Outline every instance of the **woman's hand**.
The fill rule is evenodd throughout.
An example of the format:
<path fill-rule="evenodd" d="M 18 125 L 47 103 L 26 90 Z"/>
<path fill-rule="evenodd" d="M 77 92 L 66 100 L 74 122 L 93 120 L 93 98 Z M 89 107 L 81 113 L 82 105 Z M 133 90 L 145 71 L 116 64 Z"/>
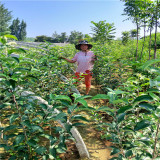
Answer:
<path fill-rule="evenodd" d="M 70 63 L 75 63 L 76 61 L 71 60 L 67 58 L 60 56 L 59 59 L 63 59 Z"/>
<path fill-rule="evenodd" d="M 59 56 L 61 57 L 57 57 L 60 59 L 65 59 L 65 57 Z"/>
<path fill-rule="evenodd" d="M 92 62 L 96 61 L 97 59 L 98 61 L 98 58 L 96 54 L 93 58 L 92 56 Z"/>

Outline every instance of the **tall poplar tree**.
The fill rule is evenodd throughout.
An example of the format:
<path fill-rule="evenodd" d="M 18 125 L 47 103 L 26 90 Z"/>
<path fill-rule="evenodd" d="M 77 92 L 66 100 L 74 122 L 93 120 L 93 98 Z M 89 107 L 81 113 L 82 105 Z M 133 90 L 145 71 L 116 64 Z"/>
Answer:
<path fill-rule="evenodd" d="M 17 17 L 17 19 L 14 19 L 12 22 L 11 27 L 10 25 L 11 34 L 17 37 L 19 41 L 19 39 L 20 25 L 20 21 Z"/>
<path fill-rule="evenodd" d="M 27 26 L 25 22 L 22 20 L 20 26 L 19 39 L 20 41 L 24 41 L 26 37 L 27 34 L 26 29 Z"/>
<path fill-rule="evenodd" d="M 26 33 L 27 35 L 26 30 L 26 26 L 27 26 L 25 22 L 22 20 L 21 23 L 18 17 L 17 19 L 13 20 L 11 27 L 10 25 L 11 34 L 16 36 L 17 37 L 19 41 L 23 41 L 26 37 Z"/>
<path fill-rule="evenodd" d="M 12 18 L 11 11 L 7 11 L 9 10 L 5 8 L 3 3 L 2 5 L 0 1 L 0 32 L 10 31 L 9 30 L 9 24 Z"/>

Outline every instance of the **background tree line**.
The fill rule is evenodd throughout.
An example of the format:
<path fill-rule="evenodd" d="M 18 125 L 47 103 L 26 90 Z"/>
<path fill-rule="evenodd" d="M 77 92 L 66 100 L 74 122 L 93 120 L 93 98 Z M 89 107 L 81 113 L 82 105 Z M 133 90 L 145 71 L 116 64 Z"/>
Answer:
<path fill-rule="evenodd" d="M 145 43 L 146 43 L 146 39 L 149 39 L 149 59 L 153 56 L 156 58 L 156 50 L 160 45 L 160 39 L 157 32 L 158 27 L 160 27 L 160 4 L 159 0 L 140 0 L 142 1 L 136 0 L 120 0 L 124 2 L 124 13 L 121 15 L 126 15 L 129 17 L 125 20 L 130 20 L 136 25 L 136 29 L 130 31 L 126 31 L 122 32 L 121 42 L 125 45 L 132 40 L 136 39 L 137 43 L 136 51 L 135 56 L 136 60 L 141 59 L 143 55 L 143 51 Z M 53 43 L 65 43 L 65 42 L 73 44 L 77 43 L 79 39 L 85 39 L 91 42 L 99 42 L 99 44 L 104 44 L 104 43 L 112 41 L 115 37 L 115 33 L 116 27 L 115 29 L 114 23 L 107 23 L 106 20 L 105 20 L 97 22 L 91 21 L 92 27 L 91 25 L 91 29 L 92 31 L 91 36 L 88 34 L 83 34 L 82 32 L 76 31 L 71 31 L 70 35 L 67 35 L 66 31 L 59 34 L 55 31 L 50 38 L 50 36 L 41 35 L 36 37 L 35 40 L 37 42 L 43 42 L 47 41 Z M 3 6 L 5 5 L 0 3 L 0 32 L 9 31 L 11 31 L 11 34 L 16 36 L 18 39 L 22 41 L 26 39 L 26 26 L 27 26 L 23 19 L 20 23 L 20 21 L 18 18 L 13 20 L 11 25 L 10 25 L 12 18 L 11 11 L 9 11 Z M 143 44 L 140 50 L 139 46 L 140 34 L 140 30 L 144 32 L 143 39 Z M 151 55 L 151 48 L 153 48 L 154 46 L 154 54 L 155 55 Z M 149 32 L 149 38 L 146 38 L 146 32 Z M 153 33 L 154 30 L 154 35 Z"/>

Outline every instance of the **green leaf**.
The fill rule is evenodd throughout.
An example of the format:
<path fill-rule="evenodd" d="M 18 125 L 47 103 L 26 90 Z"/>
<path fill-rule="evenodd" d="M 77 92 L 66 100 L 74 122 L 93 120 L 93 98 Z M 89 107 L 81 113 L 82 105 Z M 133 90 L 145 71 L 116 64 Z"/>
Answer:
<path fill-rule="evenodd" d="M 110 159 L 108 160 L 119 160 L 118 157 L 114 157 Z"/>
<path fill-rule="evenodd" d="M 134 128 L 134 131 L 137 131 L 145 128 L 151 125 L 151 123 L 147 120 L 143 120 L 139 122 L 138 122 Z"/>
<path fill-rule="evenodd" d="M 148 103 L 142 102 L 143 103 L 139 103 L 139 107 L 145 108 L 147 110 L 155 110 L 156 108 L 156 107 Z"/>
<path fill-rule="evenodd" d="M 128 150 L 125 154 L 125 156 L 126 158 L 132 156 L 133 154 L 132 150 Z"/>
<path fill-rule="evenodd" d="M 55 118 L 55 120 L 61 120 L 65 118 L 66 120 L 66 113 L 61 112 L 61 113 L 58 114 Z"/>
<path fill-rule="evenodd" d="M 65 153 L 66 151 L 67 150 L 63 147 L 64 148 L 58 148 L 56 149 L 57 153 Z"/>
<path fill-rule="evenodd" d="M 52 159 L 56 158 L 56 149 L 54 148 L 50 148 L 49 151 L 49 158 Z"/>
<path fill-rule="evenodd" d="M 72 126 L 84 126 L 86 124 L 82 123 L 76 123 L 72 124 Z"/>
<path fill-rule="evenodd" d="M 8 78 L 10 77 L 2 73 L 0 73 L 0 78 Z"/>
<path fill-rule="evenodd" d="M 113 150 L 112 149 L 111 155 L 112 155 L 116 154 L 120 152 L 120 149 L 112 146 Z"/>
<path fill-rule="evenodd" d="M 123 113 L 119 115 L 117 119 L 118 120 L 118 124 L 119 123 L 124 120 L 124 118 L 126 114 L 127 113 Z"/>
<path fill-rule="evenodd" d="M 4 128 L 4 132 L 15 129 L 17 129 L 17 126 L 15 125 L 12 125 L 8 126 Z"/>
<path fill-rule="evenodd" d="M 97 111 L 102 111 L 106 112 L 113 117 L 115 116 L 115 113 L 116 109 L 112 109 L 106 106 L 104 106 L 99 108 L 98 107 Z"/>
<path fill-rule="evenodd" d="M 40 132 L 43 132 L 43 128 L 37 125 L 32 125 L 31 127 L 33 132 L 38 132 L 36 131 Z"/>
<path fill-rule="evenodd" d="M 97 95 L 91 98 L 92 100 L 99 99 L 109 99 L 109 96 L 105 94 L 97 94 Z"/>
<path fill-rule="evenodd" d="M 16 137 L 15 141 L 16 145 L 20 145 L 18 144 L 21 143 L 25 138 L 26 137 L 22 134 L 20 134 Z"/>
<path fill-rule="evenodd" d="M 153 98 L 151 96 L 147 95 L 143 95 L 138 97 L 134 100 L 134 103 L 136 103 L 144 101 L 150 101 L 148 102 L 153 101 Z"/>
<path fill-rule="evenodd" d="M 18 41 L 17 37 L 13 35 L 7 35 L 9 34 L 5 35 L 5 37 L 14 39 Z"/>
<path fill-rule="evenodd" d="M 16 136 L 18 135 L 14 134 L 8 134 L 10 135 L 6 135 L 6 138 L 7 140 Z"/>
<path fill-rule="evenodd" d="M 88 105 L 86 101 L 83 99 L 80 98 L 76 99 L 76 102 L 78 102 L 82 104 L 83 106 L 88 107 Z"/>
<path fill-rule="evenodd" d="M 40 146 L 36 148 L 35 151 L 37 153 L 40 155 L 46 154 L 44 153 L 48 150 L 44 147 Z"/>
<path fill-rule="evenodd" d="M 31 124 L 29 120 L 26 120 L 21 123 L 29 128 L 31 127 Z"/>
<path fill-rule="evenodd" d="M 141 65 L 141 69 L 145 70 L 148 69 L 149 66 L 156 63 L 160 62 L 160 59 L 154 59 L 150 60 L 144 63 L 142 67 Z"/>
<path fill-rule="evenodd" d="M 10 122 L 11 124 L 20 116 L 17 114 L 12 114 L 10 118 Z"/>
<path fill-rule="evenodd" d="M 49 155 L 43 155 L 42 160 L 54 159 L 54 157 L 49 157 Z"/>
<path fill-rule="evenodd" d="M 70 97 L 63 95 L 56 95 L 58 96 L 54 97 L 55 99 L 60 100 L 66 100 L 71 102 L 71 101 Z"/>
<path fill-rule="evenodd" d="M 8 54 L 15 53 L 26 53 L 26 51 L 24 49 L 20 48 L 13 48 L 15 49 L 8 50 Z"/>
<path fill-rule="evenodd" d="M 160 90 L 155 88 L 149 88 L 147 91 L 147 93 L 152 92 L 156 93 L 160 93 Z"/>
<path fill-rule="evenodd" d="M 13 105 L 10 103 L 2 103 L 4 104 L 0 105 L 0 109 Z"/>
<path fill-rule="evenodd" d="M 10 79 L 9 82 L 13 89 L 15 89 L 16 85 L 16 81 L 12 79 Z"/>
<path fill-rule="evenodd" d="M 36 147 L 37 146 L 37 142 L 33 139 L 29 139 L 31 140 L 27 141 L 27 143 L 29 146 Z"/>
<path fill-rule="evenodd" d="M 159 101 L 160 100 L 159 96 L 158 96 L 155 94 L 151 92 L 149 94 L 155 101 Z"/>
<path fill-rule="evenodd" d="M 45 110 L 49 109 L 47 108 L 49 107 L 45 104 L 40 104 L 41 107 Z"/>
<path fill-rule="evenodd" d="M 17 158 L 17 157 L 13 155 L 14 156 L 12 156 L 7 160 L 16 160 Z"/>
<path fill-rule="evenodd" d="M 132 106 L 124 106 L 120 108 L 117 112 L 119 114 L 124 113 L 124 112 L 133 108 Z"/>
<path fill-rule="evenodd" d="M 71 120 L 80 120 L 88 122 L 88 120 L 84 117 L 80 115 L 75 115 L 71 117 Z"/>
<path fill-rule="evenodd" d="M 16 57 L 12 57 L 15 61 L 19 63 L 20 61 L 18 60 L 20 59 Z"/>
<path fill-rule="evenodd" d="M 150 146 L 152 142 L 148 139 L 140 139 L 142 140 L 138 140 L 148 146 Z"/>

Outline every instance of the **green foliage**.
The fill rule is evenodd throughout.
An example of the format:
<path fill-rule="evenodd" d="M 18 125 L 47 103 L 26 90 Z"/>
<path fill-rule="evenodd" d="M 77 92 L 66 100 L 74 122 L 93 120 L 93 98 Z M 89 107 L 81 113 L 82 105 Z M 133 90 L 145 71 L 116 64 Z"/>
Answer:
<path fill-rule="evenodd" d="M 68 42 L 72 44 L 76 44 L 80 41 L 79 40 L 84 38 L 84 34 L 83 36 L 82 32 L 80 32 L 73 30 L 75 31 L 71 31 L 71 33 L 69 37 Z"/>
<path fill-rule="evenodd" d="M 2 123 L 6 122 L 7 125 L 0 128 L 3 133 L 3 140 L 0 147 L 4 148 L 7 154 L 7 158 L 18 159 L 26 158 L 27 159 L 58 159 L 58 154 L 66 152 L 66 146 L 65 142 L 73 138 L 69 130 L 74 126 L 88 125 L 85 122 L 89 122 L 85 115 L 79 114 L 77 111 L 84 110 L 92 114 L 92 118 L 101 132 L 101 137 L 106 140 L 110 140 L 113 144 L 111 153 L 114 157 L 111 159 L 131 159 L 158 158 L 159 154 L 159 114 L 160 110 L 159 105 L 160 96 L 159 87 L 159 59 L 147 61 L 147 56 L 144 55 L 141 63 L 133 61 L 136 45 L 134 40 L 125 46 L 121 41 L 115 41 L 101 45 L 98 43 L 93 43 L 93 51 L 98 57 L 98 61 L 95 62 L 95 67 L 93 71 L 96 82 L 101 88 L 101 93 L 94 96 L 84 96 L 73 94 L 73 97 L 69 96 L 70 90 L 73 85 L 71 76 L 72 74 L 71 69 L 74 69 L 74 66 L 58 59 L 59 55 L 71 58 L 75 55 L 76 51 L 74 45 L 67 45 L 63 47 L 57 46 L 50 46 L 50 43 L 43 44 L 44 49 L 33 49 L 25 50 L 21 48 L 15 48 L 7 42 L 8 38 L 17 40 L 15 36 L 1 33 L 0 38 L 1 45 L 0 52 L 0 80 L 1 84 L 0 89 L 0 108 L 2 115 L 0 119 Z M 105 105 L 89 107 L 85 99 L 90 97 L 92 101 L 108 101 Z M 34 96 L 39 96 L 46 100 L 51 107 L 42 102 L 41 105 L 38 101 L 33 99 Z M 64 83 L 59 78 L 60 74 L 66 75 L 70 81 Z M 102 113 L 111 117 L 113 121 L 107 121 L 103 119 Z M 27 96 L 22 94 L 27 90 L 35 93 L 35 95 L 31 94 Z M 54 122 L 58 120 L 65 124 L 63 128 Z M 15 53 L 18 54 L 19 58 L 10 56 Z M 145 46 L 144 50 L 147 54 L 148 46 Z M 54 109 L 59 109 L 58 113 L 54 113 Z M 78 107 L 79 102 L 82 106 Z M 67 123 L 69 121 L 73 124 Z"/>
<path fill-rule="evenodd" d="M 2 5 L 0 1 L 0 32 L 10 31 L 9 30 L 9 25 L 10 21 L 12 18 L 11 11 L 7 11 L 9 10 L 5 8 L 4 4 L 3 3 Z"/>
<path fill-rule="evenodd" d="M 45 41 L 49 42 L 53 42 L 53 38 L 52 37 L 48 37 L 44 35 L 40 36 L 36 36 L 35 41 L 36 42 L 45 42 Z"/>
<path fill-rule="evenodd" d="M 47 52 L 46 56 L 42 54 L 38 54 L 32 51 L 27 51 L 20 48 L 14 48 L 7 43 L 7 38 L 13 38 L 17 40 L 13 35 L 9 35 L 1 34 L 0 41 L 2 44 L 0 50 L 0 80 L 1 84 L 0 89 L 0 109 L 2 115 L 0 119 L 3 125 L 5 120 L 5 125 L 0 128 L 1 133 L 0 135 L 2 138 L 0 147 L 5 149 L 7 158 L 10 159 L 58 159 L 58 153 L 66 153 L 66 140 L 73 139 L 70 130 L 73 126 L 83 125 L 83 123 L 77 123 L 77 120 L 86 121 L 88 120 L 83 116 L 74 114 L 78 109 L 77 104 L 79 102 L 83 103 L 86 108 L 88 107 L 84 97 L 77 95 L 73 103 L 67 95 L 70 84 L 59 83 L 58 70 L 59 62 L 56 57 L 60 48 L 53 48 Z M 35 96 L 39 95 L 47 100 L 50 107 L 44 103 L 34 99 L 32 94 L 28 95 L 23 94 L 26 90 L 31 91 L 36 93 Z M 55 121 L 60 121 L 64 123 L 64 127 L 56 125 Z M 14 53 L 20 54 L 19 58 L 10 56 Z M 62 112 L 63 108 L 69 109 L 67 113 Z M 66 84 L 66 89 L 63 93 L 62 89 Z M 59 112 L 53 110 L 57 108 Z M 72 126 L 69 122 L 68 121 L 72 122 Z"/>
<path fill-rule="evenodd" d="M 127 31 L 123 32 L 122 33 L 122 42 L 125 46 L 129 40 L 129 32 Z"/>
<path fill-rule="evenodd" d="M 119 157 L 111 158 L 112 159 L 117 159 L 117 160 L 130 158 L 135 159 L 142 159 L 144 158 L 153 159 L 159 156 L 159 138 L 157 137 L 159 133 L 159 121 L 160 123 L 159 106 L 159 85 L 156 83 L 157 81 L 156 75 L 158 77 L 160 73 L 159 70 L 154 70 L 154 73 L 156 76 L 152 76 L 153 67 L 151 67 L 152 64 L 160 60 L 152 60 L 141 66 L 138 73 L 128 79 L 123 85 L 119 87 L 120 88 L 115 90 L 107 89 L 109 90 L 107 94 L 109 101 L 110 105 L 98 108 L 98 111 L 102 111 L 111 116 L 113 120 L 111 123 L 105 122 L 98 124 L 98 125 L 104 133 L 102 136 L 103 139 L 110 140 L 114 144 L 112 150 L 111 155 L 114 155 L 122 151 Z M 153 85 L 153 81 L 155 82 Z"/>
<path fill-rule="evenodd" d="M 90 22 L 95 26 L 92 27 L 93 35 L 93 39 L 95 39 L 95 41 L 98 41 L 102 43 L 103 45 L 104 43 L 104 42 L 113 40 L 115 36 L 114 37 L 115 32 L 114 31 L 116 30 L 113 22 L 111 25 L 110 23 L 106 23 L 106 20 L 102 21 L 100 21 L 97 23 L 93 21 Z"/>
<path fill-rule="evenodd" d="M 11 34 L 17 37 L 19 41 L 24 41 L 26 37 L 26 33 L 27 35 L 26 30 L 26 24 L 23 20 L 20 22 L 21 21 L 17 18 L 18 19 L 14 19 L 12 22 L 11 26 L 9 27 L 11 31 Z"/>

